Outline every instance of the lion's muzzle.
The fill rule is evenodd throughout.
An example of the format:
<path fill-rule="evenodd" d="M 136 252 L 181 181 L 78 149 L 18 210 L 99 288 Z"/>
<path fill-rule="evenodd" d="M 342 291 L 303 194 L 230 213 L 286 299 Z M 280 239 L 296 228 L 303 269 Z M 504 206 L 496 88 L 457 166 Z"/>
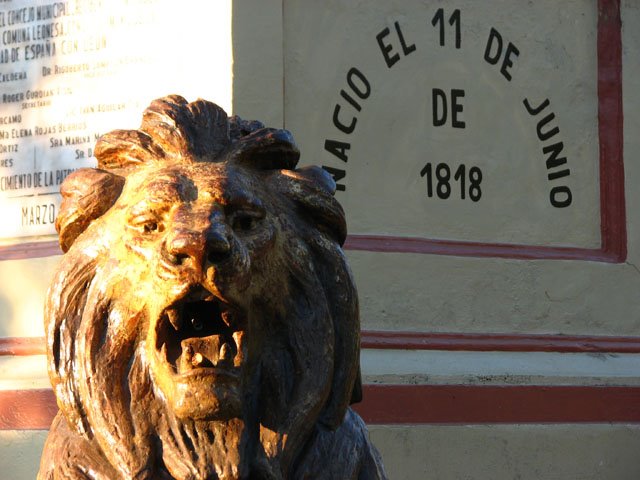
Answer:
<path fill-rule="evenodd" d="M 196 287 L 189 294 L 165 308 L 156 322 L 154 329 L 150 332 L 153 336 L 152 369 L 156 383 L 169 402 L 173 403 L 179 416 L 193 418 L 223 418 L 238 416 L 242 386 L 241 372 L 246 354 L 246 319 L 239 309 L 224 302 L 202 287 Z"/>
<path fill-rule="evenodd" d="M 244 325 L 241 325 L 240 314 L 211 295 L 200 289 L 199 293 L 191 294 L 188 299 L 166 309 L 161 320 L 156 341 L 156 347 L 175 373 L 182 375 L 191 373 L 197 369 L 214 369 L 215 373 L 235 376 L 243 358 L 242 341 L 244 334 Z M 205 299 L 193 300 L 194 295 Z"/>
<path fill-rule="evenodd" d="M 231 245 L 229 228 L 222 221 L 207 218 L 207 224 L 200 226 L 191 225 L 187 226 L 178 225 L 169 233 L 166 243 L 167 259 L 174 265 L 182 265 L 189 261 L 201 266 L 205 262 L 215 264 L 225 261 L 231 254 Z"/>

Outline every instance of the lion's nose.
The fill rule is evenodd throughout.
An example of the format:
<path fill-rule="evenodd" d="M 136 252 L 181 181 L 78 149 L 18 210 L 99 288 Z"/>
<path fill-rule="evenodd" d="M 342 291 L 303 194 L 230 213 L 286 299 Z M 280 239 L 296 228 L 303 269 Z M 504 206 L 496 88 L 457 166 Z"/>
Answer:
<path fill-rule="evenodd" d="M 213 225 L 203 231 L 184 229 L 176 230 L 167 240 L 167 250 L 171 262 L 177 265 L 185 264 L 185 260 L 190 259 L 198 265 L 203 265 L 205 260 L 210 263 L 218 263 L 224 260 L 230 255 L 231 249 L 231 245 L 226 232 L 223 226 Z"/>
<path fill-rule="evenodd" d="M 207 230 L 206 235 L 206 258 L 208 262 L 215 264 L 225 260 L 231 254 L 231 246 L 225 226 L 215 226 Z"/>

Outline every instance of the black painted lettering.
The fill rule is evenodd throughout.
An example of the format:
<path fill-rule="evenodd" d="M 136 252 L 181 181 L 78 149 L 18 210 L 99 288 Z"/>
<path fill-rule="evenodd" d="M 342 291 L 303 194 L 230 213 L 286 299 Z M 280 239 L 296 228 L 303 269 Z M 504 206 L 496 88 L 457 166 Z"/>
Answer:
<path fill-rule="evenodd" d="M 452 27 L 455 24 L 456 33 L 455 31 L 455 48 L 460 50 L 461 46 L 461 14 L 459 9 L 456 9 L 450 18 L 449 23 Z"/>
<path fill-rule="evenodd" d="M 543 130 L 546 124 L 550 122 L 555 118 L 555 114 L 552 112 L 547 115 L 547 116 L 537 122 L 537 127 L 536 127 L 538 139 L 542 141 L 545 141 L 549 139 L 559 133 L 559 129 L 557 126 L 549 129 L 545 132 Z M 528 112 L 532 115 L 537 115 L 545 109 L 550 103 L 547 98 L 541 105 L 536 108 L 532 107 L 526 98 L 523 103 Z"/>
<path fill-rule="evenodd" d="M 534 116 L 541 112 L 544 108 L 546 108 L 549 104 L 550 103 L 548 99 L 545 99 L 545 101 L 537 107 L 535 108 L 531 106 L 528 100 L 529 99 L 525 99 L 524 98 L 523 103 L 526 109 L 530 115 Z"/>
<path fill-rule="evenodd" d="M 348 156 L 346 152 L 351 148 L 349 143 L 326 139 L 324 146 L 325 150 L 334 155 L 344 162 L 348 162 Z"/>
<path fill-rule="evenodd" d="M 420 173 L 421 178 L 422 177 L 427 176 L 427 195 L 430 199 L 433 195 L 433 188 L 432 169 L 432 165 L 431 163 L 427 163 L 423 168 Z"/>
<path fill-rule="evenodd" d="M 394 24 L 399 39 L 402 47 L 403 54 L 406 56 L 415 51 L 417 49 L 416 48 L 415 44 L 414 44 L 407 46 L 404 36 L 400 27 L 399 23 L 396 21 Z"/>
<path fill-rule="evenodd" d="M 458 181 L 460 183 L 460 187 L 461 199 L 465 199 L 466 193 L 465 189 L 465 185 L 466 175 L 465 176 L 466 166 L 463 164 L 461 164 L 456 171 L 454 175 L 454 180 Z"/>
<path fill-rule="evenodd" d="M 432 91 L 432 104 L 433 126 L 444 126 L 447 122 L 449 109 L 447 95 L 442 89 L 434 88 Z M 453 128 L 465 128 L 466 123 L 458 117 L 463 112 L 463 107 L 461 100 L 465 95 L 464 90 L 458 89 L 451 89 L 451 123 Z"/>
<path fill-rule="evenodd" d="M 359 112 L 361 111 L 361 107 L 360 104 L 355 101 L 348 93 L 343 90 L 340 91 L 340 96 L 343 98 Z"/>
<path fill-rule="evenodd" d="M 439 8 L 433 18 L 431 23 L 435 27 L 439 25 L 439 42 L 440 46 L 445 46 L 445 31 L 444 10 L 443 8 Z M 459 49 L 461 45 L 461 23 L 460 19 L 461 17 L 460 10 L 456 9 L 450 17 L 448 22 L 450 26 L 455 26 L 455 48 Z"/>
<path fill-rule="evenodd" d="M 513 66 L 512 56 L 519 56 L 519 51 L 515 45 L 510 42 L 507 47 L 504 59 L 500 70 L 504 77 L 509 81 L 513 78 L 508 70 Z"/>
<path fill-rule="evenodd" d="M 550 196 L 550 201 L 553 206 L 557 208 L 564 208 L 571 205 L 572 199 L 572 194 L 569 186 L 562 186 L 556 186 L 551 189 Z"/>
<path fill-rule="evenodd" d="M 427 195 L 430 198 L 435 197 L 445 200 L 451 197 L 452 194 L 459 193 L 460 199 L 464 200 L 468 197 L 474 202 L 478 202 L 482 196 L 481 186 L 482 178 L 482 172 L 478 167 L 474 166 L 468 170 L 468 178 L 466 174 L 467 170 L 464 164 L 459 165 L 454 174 L 453 178 L 454 182 L 451 182 L 451 169 L 449 165 L 445 163 L 441 163 L 434 165 L 428 163 L 420 170 L 420 177 L 426 177 Z M 467 189 L 467 177 L 469 181 L 469 186 Z M 458 188 L 454 188 L 457 181 Z"/>
<path fill-rule="evenodd" d="M 384 42 L 385 38 L 390 34 L 389 28 L 385 28 L 379 33 L 376 36 L 377 41 L 388 68 L 390 68 L 400 59 L 400 55 L 398 53 L 391 55 L 393 48 L 390 44 L 385 44 Z"/>
<path fill-rule="evenodd" d="M 352 67 L 347 74 L 347 82 L 350 88 L 363 100 L 368 98 L 371 92 L 371 86 L 369 82 L 362 72 L 356 68 Z M 358 86 L 354 80 L 356 77 L 359 81 L 360 85 Z"/>
<path fill-rule="evenodd" d="M 399 53 L 392 53 L 394 50 L 392 43 L 386 43 L 386 38 L 390 33 L 390 28 L 385 28 L 375 36 L 385 61 L 388 68 L 390 68 L 398 62 L 401 57 Z M 406 56 L 417 50 L 415 44 L 408 44 L 402 31 L 399 22 L 395 21 L 394 25 L 403 54 Z"/>
<path fill-rule="evenodd" d="M 330 174 L 331 174 L 333 178 L 336 183 L 336 190 L 341 191 L 346 191 L 346 186 L 338 183 L 341 179 L 345 178 L 346 174 L 345 170 L 335 168 L 327 166 L 322 166 L 322 168 Z"/>
<path fill-rule="evenodd" d="M 559 133 L 559 128 L 556 126 L 550 129 L 545 132 L 543 130 L 544 126 L 550 122 L 555 118 L 555 113 L 551 113 L 541 120 L 538 121 L 536 129 L 539 140 L 544 141 L 549 139 Z"/>
<path fill-rule="evenodd" d="M 552 172 L 548 174 L 548 180 L 553 181 L 553 180 L 557 180 L 561 178 L 566 177 L 570 175 L 570 170 L 568 169 L 564 169 L 566 170 L 555 171 L 557 172 Z"/>
<path fill-rule="evenodd" d="M 542 151 L 545 156 L 545 164 L 547 171 L 547 177 L 549 181 L 557 181 L 563 178 L 570 176 L 570 168 L 564 168 L 560 170 L 551 171 L 567 164 L 567 158 L 561 155 L 565 146 L 562 141 L 558 141 L 552 144 L 543 145 Z M 554 112 L 550 112 L 544 117 L 537 121 L 536 128 L 536 132 L 538 139 L 542 142 L 549 140 L 560 133 L 559 126 L 552 126 L 551 123 L 555 118 Z M 572 204 L 572 192 L 568 185 L 556 185 L 551 188 L 549 195 L 551 206 L 558 208 L 564 208 Z M 533 116 L 540 115 L 550 104 L 549 99 L 545 99 L 541 104 L 536 107 L 532 106 L 528 100 L 524 98 L 523 103 L 528 113 Z"/>
<path fill-rule="evenodd" d="M 353 132 L 355 128 L 357 122 L 357 118 L 355 116 L 351 118 L 349 125 L 342 123 L 339 117 L 340 112 L 341 108 L 340 104 L 336 104 L 334 109 L 333 118 L 332 116 L 334 126 L 346 134 L 349 134 Z"/>
<path fill-rule="evenodd" d="M 497 64 L 497 63 L 501 56 L 502 50 L 502 37 L 496 29 L 491 28 L 485 51 L 484 58 L 487 62 L 493 65 Z M 495 54 L 492 53 L 494 43 L 496 47 L 495 50 Z"/>
<path fill-rule="evenodd" d="M 433 126 L 442 126 L 446 124 L 447 118 L 447 100 L 446 95 L 444 91 L 440 89 L 434 88 L 432 91 L 432 99 L 433 121 Z"/>
<path fill-rule="evenodd" d="M 546 168 L 551 169 L 556 168 L 562 165 L 566 164 L 567 160 L 565 157 L 559 157 L 559 156 L 563 149 L 563 142 L 558 142 L 551 145 L 543 146 L 543 154 L 548 155 L 546 159 Z"/>
<path fill-rule="evenodd" d="M 445 31 L 444 12 L 443 8 L 439 8 L 433 18 L 431 23 L 434 27 L 439 24 L 439 42 L 440 46 L 445 46 Z"/>
<path fill-rule="evenodd" d="M 486 46 L 484 56 L 485 61 L 493 65 L 497 64 L 502 56 L 503 46 L 503 40 L 502 36 L 495 28 L 491 28 L 488 40 Z M 509 81 L 513 80 L 509 70 L 513 65 L 514 57 L 519 56 L 519 49 L 509 41 L 500 68 L 500 73 Z"/>
<path fill-rule="evenodd" d="M 354 95 L 360 99 L 364 100 L 368 98 L 371 92 L 371 86 L 365 75 L 353 66 L 348 72 L 346 78 L 347 83 L 350 89 L 350 94 L 344 90 L 340 90 L 341 97 L 347 101 L 357 112 L 361 111 L 361 105 L 354 97 Z M 334 108 L 332 119 L 334 126 L 342 132 L 346 134 L 350 134 L 355 130 L 357 122 L 357 117 L 352 115 L 350 119 L 347 113 L 341 115 L 342 105 L 336 104 Z"/>
<path fill-rule="evenodd" d="M 451 99 L 452 125 L 455 128 L 465 128 L 465 122 L 458 119 L 458 114 L 463 112 L 463 105 L 458 101 L 465 96 L 464 90 L 456 89 L 451 90 L 452 101 Z"/>
<path fill-rule="evenodd" d="M 482 195 L 482 193 L 480 185 L 482 181 L 482 172 L 479 168 L 474 166 L 469 169 L 469 177 L 470 181 L 469 194 L 470 199 L 475 202 L 479 201 Z"/>

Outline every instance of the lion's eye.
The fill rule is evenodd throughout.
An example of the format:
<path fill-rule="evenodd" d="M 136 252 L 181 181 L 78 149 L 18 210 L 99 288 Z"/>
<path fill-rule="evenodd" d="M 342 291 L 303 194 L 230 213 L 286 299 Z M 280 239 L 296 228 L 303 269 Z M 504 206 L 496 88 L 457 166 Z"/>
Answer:
<path fill-rule="evenodd" d="M 237 217 L 234 221 L 233 228 L 235 230 L 248 231 L 253 228 L 255 223 L 254 218 L 247 216 Z"/>
<path fill-rule="evenodd" d="M 145 233 L 151 233 L 157 231 L 159 228 L 157 222 L 148 222 L 150 223 L 144 224 L 143 229 Z"/>
<path fill-rule="evenodd" d="M 151 234 L 161 232 L 164 230 L 163 224 L 161 222 L 156 216 L 151 216 L 145 215 L 131 218 L 129 221 L 130 226 L 142 233 Z"/>
<path fill-rule="evenodd" d="M 253 212 L 236 212 L 232 217 L 231 225 L 233 230 L 239 232 L 249 232 L 253 230 L 257 225 L 263 216 L 261 213 Z"/>

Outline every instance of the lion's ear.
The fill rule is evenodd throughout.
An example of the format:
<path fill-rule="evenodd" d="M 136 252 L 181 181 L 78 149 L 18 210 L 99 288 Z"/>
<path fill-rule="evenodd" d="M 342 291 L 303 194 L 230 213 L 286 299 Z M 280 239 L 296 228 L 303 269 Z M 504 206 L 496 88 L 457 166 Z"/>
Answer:
<path fill-rule="evenodd" d="M 296 170 L 295 173 L 298 178 L 303 178 L 308 182 L 313 183 L 316 187 L 321 189 L 330 195 L 334 195 L 336 191 L 336 184 L 331 174 L 322 168 L 314 165 L 315 166 L 308 166 L 302 167 Z"/>
<path fill-rule="evenodd" d="M 270 128 L 262 128 L 242 137 L 231 145 L 226 157 L 233 163 L 255 168 L 261 170 L 294 169 L 300 157 L 300 153 L 290 132 L 286 130 Z"/>
<path fill-rule="evenodd" d="M 125 181 L 123 177 L 114 174 L 103 170 L 90 168 L 83 168 L 74 172 L 67 177 L 61 186 L 62 202 L 55 224 L 57 230 L 59 234 L 59 241 L 61 249 L 66 253 L 78 236 L 86 229 L 93 220 L 101 216 L 115 203 L 121 192 Z"/>
<path fill-rule="evenodd" d="M 278 184 L 287 196 L 293 199 L 298 205 L 313 222 L 317 228 L 330 234 L 341 247 L 344 243 L 347 235 L 347 229 L 344 211 L 338 201 L 334 197 L 335 189 L 335 183 L 331 175 L 316 165 L 295 170 L 282 170 L 278 178 Z"/>
<path fill-rule="evenodd" d="M 165 152 L 153 140 L 147 133 L 136 130 L 114 130 L 100 137 L 96 144 L 94 153 L 100 168 L 109 169 L 123 168 L 141 164 L 153 160 L 165 158 Z"/>

